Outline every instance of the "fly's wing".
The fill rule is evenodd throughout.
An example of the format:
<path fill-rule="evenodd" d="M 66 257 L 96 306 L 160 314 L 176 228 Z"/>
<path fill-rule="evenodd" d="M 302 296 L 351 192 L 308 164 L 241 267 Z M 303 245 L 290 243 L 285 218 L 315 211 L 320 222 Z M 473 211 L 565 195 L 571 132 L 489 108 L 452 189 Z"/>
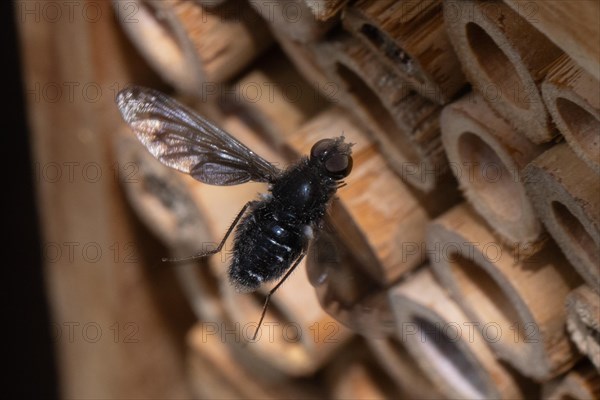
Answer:
<path fill-rule="evenodd" d="M 185 173 L 204 183 L 223 186 L 239 184 L 250 181 L 263 182 L 271 182 L 280 172 L 275 166 L 257 155 L 236 139 L 207 120 L 173 99 L 156 90 L 140 87 L 129 87 L 117 93 L 117 104 L 124 119 L 134 131 L 139 139 L 156 158 L 164 164 Z"/>

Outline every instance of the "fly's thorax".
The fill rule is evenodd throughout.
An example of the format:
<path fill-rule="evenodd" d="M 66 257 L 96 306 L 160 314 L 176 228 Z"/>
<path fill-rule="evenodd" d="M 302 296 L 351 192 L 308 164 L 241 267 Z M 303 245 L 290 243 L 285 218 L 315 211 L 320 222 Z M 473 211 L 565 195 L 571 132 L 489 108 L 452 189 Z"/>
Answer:
<path fill-rule="evenodd" d="M 335 180 L 320 173 L 318 166 L 305 159 L 302 163 L 287 170 L 279 180 L 274 183 L 271 191 L 274 199 L 288 209 L 305 214 L 310 213 L 322 214 L 326 205 L 335 192 L 337 184 Z"/>

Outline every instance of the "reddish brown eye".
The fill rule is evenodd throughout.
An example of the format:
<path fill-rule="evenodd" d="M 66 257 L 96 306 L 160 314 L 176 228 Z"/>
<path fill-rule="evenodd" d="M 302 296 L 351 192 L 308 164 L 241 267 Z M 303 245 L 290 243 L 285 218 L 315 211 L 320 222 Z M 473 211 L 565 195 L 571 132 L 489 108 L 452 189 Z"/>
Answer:
<path fill-rule="evenodd" d="M 343 178 L 349 175 L 352 169 L 353 162 L 351 157 L 343 154 L 337 154 L 327 159 L 325 163 L 325 167 L 331 177 L 338 179 Z"/>
<path fill-rule="evenodd" d="M 327 154 L 334 146 L 335 141 L 332 139 L 322 139 L 314 144 L 311 150 L 311 158 L 319 159 L 323 160 Z"/>
<path fill-rule="evenodd" d="M 311 159 L 323 168 L 322 170 L 325 175 L 336 180 L 342 179 L 349 175 L 352 168 L 352 159 L 350 155 L 350 145 L 344 144 L 344 138 L 330 139 L 323 139 L 315 143 L 312 148 L 310 154 Z"/>

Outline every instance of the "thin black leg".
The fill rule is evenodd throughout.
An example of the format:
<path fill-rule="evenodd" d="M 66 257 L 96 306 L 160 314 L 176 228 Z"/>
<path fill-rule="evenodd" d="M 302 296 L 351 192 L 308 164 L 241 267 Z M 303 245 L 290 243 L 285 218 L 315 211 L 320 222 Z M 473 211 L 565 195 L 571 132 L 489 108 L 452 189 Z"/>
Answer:
<path fill-rule="evenodd" d="M 181 258 L 163 258 L 162 261 L 165 262 L 174 262 L 187 261 L 202 258 L 214 254 L 219 253 L 224 245 L 227 239 L 230 235 L 237 224 L 245 212 L 252 202 L 246 203 L 238 214 L 233 222 L 228 229 L 225 235 L 216 249 L 201 253 L 192 256 Z"/>
<path fill-rule="evenodd" d="M 261 325 L 266 313 L 270 299 L 270 298 L 274 293 L 283 283 L 291 274 L 303 259 L 306 253 L 302 253 L 292 266 L 286 273 L 283 277 L 277 284 L 277 285 L 270 290 L 266 297 L 261 316 L 254 334 L 252 340 L 253 341 L 255 340 Z"/>

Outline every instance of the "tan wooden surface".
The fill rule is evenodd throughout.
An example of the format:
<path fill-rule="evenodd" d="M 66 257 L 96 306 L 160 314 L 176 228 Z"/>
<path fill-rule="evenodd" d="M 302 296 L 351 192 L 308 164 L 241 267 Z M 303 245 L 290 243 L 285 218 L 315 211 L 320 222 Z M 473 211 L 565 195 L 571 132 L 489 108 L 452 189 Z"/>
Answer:
<path fill-rule="evenodd" d="M 206 399 L 254 398 L 261 399 L 298 398 L 317 399 L 322 398 L 325 394 L 323 389 L 316 382 L 297 380 L 283 373 L 254 355 L 249 347 L 235 340 L 233 332 L 234 326 L 221 326 L 207 322 L 197 324 L 190 330 L 187 340 L 187 344 L 189 348 L 188 359 L 190 383 L 196 397 Z"/>
<path fill-rule="evenodd" d="M 480 92 L 493 109 L 533 142 L 540 143 L 550 141 L 555 134 L 540 94 L 538 86 L 548 71 L 548 66 L 562 54 L 561 50 L 539 32 L 527 21 L 505 4 L 499 1 L 445 1 L 444 6 L 444 16 L 450 39 L 454 46 L 468 80 Z"/>
<path fill-rule="evenodd" d="M 202 1 L 83 1 L 88 12 L 71 14 L 67 2 L 16 2 L 43 237 L 44 264 L 62 397 L 69 398 L 351 398 L 441 397 L 463 394 L 534 398 L 540 382 L 546 396 L 598 397 L 597 376 L 582 356 L 597 364 L 600 222 L 598 143 L 600 53 L 597 2 L 481 1 L 410 2 L 323 0 L 252 1 L 252 6 L 239 2 L 214 0 L 202 10 Z M 308 151 L 317 139 L 344 135 L 353 146 L 354 169 L 333 202 L 323 230 L 308 258 L 274 296 L 259 342 L 244 344 L 255 328 L 267 287 L 255 294 L 236 294 L 227 277 L 232 240 L 218 256 L 177 265 L 162 264 L 161 257 L 185 257 L 216 245 L 243 204 L 268 190 L 264 183 L 216 188 L 160 166 L 133 137 L 120 118 L 114 99 L 117 90 L 131 83 L 147 85 L 183 99 L 267 159 L 282 168 Z M 473 320 L 487 340 L 501 329 L 499 340 L 416 343 L 389 336 L 400 321 L 418 318 L 441 323 Z M 486 222 L 464 203 L 448 211 L 461 197 L 449 161 L 500 164 L 504 178 L 487 186 L 471 174 L 459 182 L 472 206 L 485 216 Z M 466 76 L 479 95 L 450 104 L 442 114 L 440 106 L 462 93 Z M 281 88 L 299 84 L 302 100 L 289 102 Z M 245 89 L 254 85 L 263 89 L 258 102 Z M 422 268 L 428 257 L 436 280 Z M 58 20 L 43 11 L 60 7 Z M 368 337 L 368 347 L 355 333 Z"/>
<path fill-rule="evenodd" d="M 549 400 L 570 399 L 595 399 L 600 397 L 600 376 L 596 370 L 588 363 L 582 362 L 572 370 L 560 377 L 545 384 L 542 393 L 542 397 Z"/>
<path fill-rule="evenodd" d="M 600 333 L 600 295 L 593 291 L 588 285 L 582 285 L 569 294 L 566 301 L 567 317 L 567 329 L 571 338 L 581 353 L 588 357 L 597 370 L 600 370 L 600 345 L 596 339 Z"/>
<path fill-rule="evenodd" d="M 349 1 L 347 0 L 303 0 L 306 4 L 311 12 L 317 19 L 322 21 L 326 21 L 339 15 L 339 14 Z"/>
<path fill-rule="evenodd" d="M 291 147 L 299 154 L 307 154 L 314 143 L 321 138 L 339 136 L 344 133 L 346 141 L 357 144 L 352 148 L 354 164 L 352 174 L 345 180 L 348 184 L 337 192 L 340 201 L 332 203 L 331 213 L 333 223 L 351 252 L 365 267 L 370 275 L 384 286 L 396 280 L 399 276 L 422 263 L 424 255 L 417 250 L 408 254 L 402 247 L 404 243 L 414 244 L 422 242 L 425 226 L 429 218 L 426 210 L 408 188 L 386 165 L 381 155 L 374 147 L 369 139 L 356 123 L 339 109 L 331 109 L 321 114 L 305 124 L 290 140 Z"/>
<path fill-rule="evenodd" d="M 552 64 L 551 69 L 542 85 L 542 93 L 545 103 L 554 122 L 566 140 L 578 156 L 584 160 L 596 173 L 600 175 L 600 82 L 577 65 L 566 56 L 562 56 Z"/>
<path fill-rule="evenodd" d="M 563 143 L 552 148 L 539 156 L 523 171 L 528 193 L 538 214 L 548 230 L 573 266 L 591 287 L 600 293 L 600 180 L 597 174 L 573 152 L 567 144 Z"/>
<path fill-rule="evenodd" d="M 597 22 L 600 18 L 600 3 L 594 0 L 564 1 L 545 1 L 535 0 L 531 1 L 515 0 L 504 0 L 509 6 L 532 24 L 538 30 L 546 36 L 572 58 L 598 81 L 600 81 L 600 26 Z"/>
<path fill-rule="evenodd" d="M 366 346 L 363 342 L 352 342 L 344 353 L 340 354 L 327 371 L 325 378 L 329 389 L 329 394 L 330 398 L 338 400 L 351 399 L 376 399 L 405 398 L 406 396 L 398 385 L 387 372 L 380 367 Z"/>
<path fill-rule="evenodd" d="M 526 395 L 521 388 L 516 374 L 499 362 L 489 348 L 485 338 L 474 327 L 469 319 L 435 279 L 428 266 L 419 270 L 410 278 L 391 289 L 389 293 L 391 305 L 396 319 L 396 336 L 405 342 L 408 351 L 424 372 L 440 391 L 448 398 L 525 398 Z"/>
<path fill-rule="evenodd" d="M 180 344 L 191 316 L 178 290 L 172 270 L 162 268 L 160 260 L 164 248 L 142 228 L 127 205 L 115 173 L 135 178 L 135 165 L 115 165 L 111 142 L 122 123 L 114 101 L 115 90 L 134 80 L 143 84 L 151 76 L 135 56 L 116 25 L 109 2 L 86 2 L 99 8 L 98 17 L 92 20 L 76 13 L 69 19 L 68 8 L 61 9 L 62 18 L 18 18 L 24 69 L 24 85 L 31 94 L 28 98 L 29 122 L 34 161 L 42 168 L 54 165 L 62 178 L 41 173 L 37 193 L 40 212 L 44 249 L 61 251 L 47 254 L 44 267 L 57 355 L 60 394 L 66 398 L 192 397 L 184 378 L 185 370 Z M 180 307 L 179 315 L 164 314 L 165 307 Z M 66 169 L 72 165 L 72 176 Z M 61 91 L 48 92 L 53 87 Z"/>
<path fill-rule="evenodd" d="M 338 21 L 335 17 L 327 20 L 317 18 L 306 0 L 283 0 L 275 2 L 271 2 L 262 0 L 255 0 L 250 2 L 251 5 L 273 29 L 287 36 L 293 40 L 302 43 L 310 43 L 318 40 L 326 34 Z"/>
<path fill-rule="evenodd" d="M 298 72 L 281 51 L 271 51 L 263 59 L 254 64 L 254 68 L 232 83 L 228 90 L 233 94 L 231 101 L 224 99 L 236 114 L 251 124 L 275 147 L 281 149 L 288 137 L 298 130 L 301 125 L 327 107 L 327 102 L 315 87 L 305 80 Z"/>
<path fill-rule="evenodd" d="M 441 1 L 407 2 L 388 0 L 371 1 L 363 0 L 348 6 L 343 21 L 345 28 L 375 52 L 381 61 L 385 63 L 422 95 L 439 104 L 447 103 L 451 99 L 465 86 L 466 82 L 458 59 L 447 36 L 443 18 Z"/>
<path fill-rule="evenodd" d="M 564 304 L 567 294 L 582 282 L 555 245 L 550 243 L 531 258 L 513 252 L 499 244 L 491 231 L 485 224 L 465 203 L 449 211 L 430 225 L 427 238 L 431 266 L 436 276 L 469 317 L 478 323 L 478 327 L 498 357 L 511 364 L 523 374 L 537 380 L 547 380 L 569 369 L 579 357 L 565 331 L 566 314 Z"/>
<path fill-rule="evenodd" d="M 416 93 L 398 76 L 357 39 L 346 34 L 341 34 L 316 48 L 317 58 L 330 80 L 335 83 L 339 93 L 338 97 L 340 104 L 351 110 L 361 121 L 373 135 L 389 165 L 406 181 L 423 192 L 431 192 L 441 185 L 447 171 L 447 165 L 441 145 L 439 126 L 439 114 L 441 107 Z"/>
<path fill-rule="evenodd" d="M 522 171 L 528 163 L 541 153 L 544 148 L 534 144 L 514 130 L 506 121 L 496 115 L 479 94 L 471 93 L 444 108 L 441 116 L 442 140 L 452 171 L 456 176 L 463 193 L 472 206 L 489 224 L 507 245 L 534 253 L 537 248 L 543 232 L 543 228 L 526 193 L 522 175 Z"/>
<path fill-rule="evenodd" d="M 116 9 L 125 16 L 135 10 L 135 16 L 128 18 L 120 18 L 121 26 L 147 60 L 163 78 L 181 92 L 200 97 L 215 84 L 231 78 L 245 67 L 273 42 L 268 29 L 257 14 L 244 2 L 231 2 L 215 9 L 202 8 L 200 4 L 194 1 L 174 0 L 112 0 Z"/>
<path fill-rule="evenodd" d="M 367 344 L 382 365 L 390 375 L 407 395 L 412 398 L 440 399 L 444 397 L 439 391 L 437 387 L 428 377 L 406 348 L 406 344 L 397 337 L 393 336 L 386 337 L 388 338 L 372 339 L 368 340 Z"/>

